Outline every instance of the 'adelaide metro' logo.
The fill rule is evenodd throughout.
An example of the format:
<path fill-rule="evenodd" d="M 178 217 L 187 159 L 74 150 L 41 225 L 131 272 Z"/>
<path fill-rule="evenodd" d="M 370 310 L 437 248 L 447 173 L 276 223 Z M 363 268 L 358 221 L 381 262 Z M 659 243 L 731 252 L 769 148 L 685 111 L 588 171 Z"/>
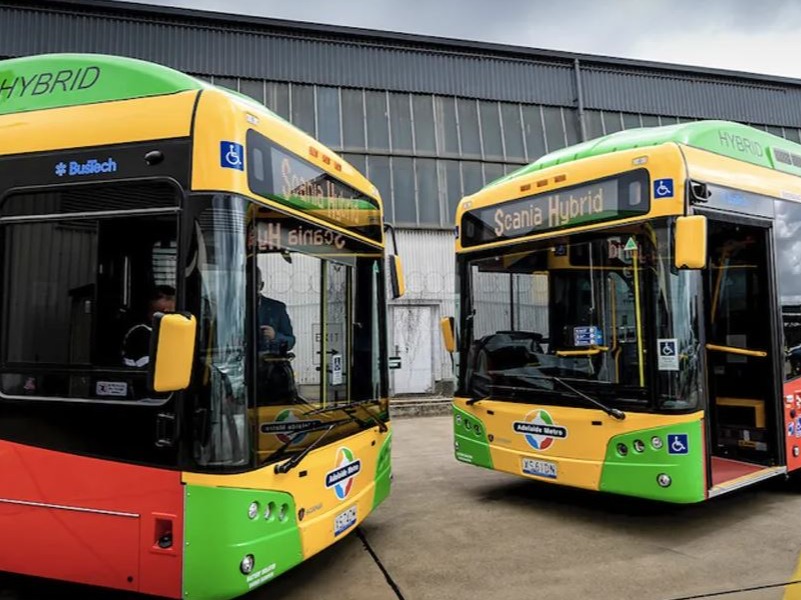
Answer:
<path fill-rule="evenodd" d="M 300 420 L 296 414 L 290 409 L 285 409 L 277 415 L 275 421 L 271 422 L 262 423 L 260 427 L 261 433 L 275 435 L 281 443 L 295 445 L 300 443 L 305 439 L 308 434 L 304 433 L 319 428 L 322 422 L 318 420 Z"/>
<path fill-rule="evenodd" d="M 523 434 L 527 442 L 533 449 L 543 451 L 548 449 L 553 443 L 555 439 L 563 439 L 567 437 L 568 433 L 567 428 L 555 424 L 551 416 L 546 410 L 538 409 L 527 414 L 524 421 L 515 421 L 513 424 L 513 429 L 516 433 Z"/>
<path fill-rule="evenodd" d="M 361 469 L 361 460 L 355 459 L 351 450 L 345 447 L 341 447 L 338 451 L 335 463 L 335 469 L 326 473 L 325 480 L 325 484 L 326 488 L 333 488 L 338 499 L 343 500 L 348 496 L 353 486 L 354 480 Z"/>

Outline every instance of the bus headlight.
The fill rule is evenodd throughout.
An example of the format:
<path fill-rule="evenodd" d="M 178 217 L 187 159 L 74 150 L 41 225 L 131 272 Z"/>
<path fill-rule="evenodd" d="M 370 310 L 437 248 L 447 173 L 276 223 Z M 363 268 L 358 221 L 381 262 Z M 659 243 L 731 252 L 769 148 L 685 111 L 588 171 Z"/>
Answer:
<path fill-rule="evenodd" d="M 251 520 L 257 518 L 259 514 L 260 507 L 258 502 L 254 501 L 249 505 L 248 512 L 248 516 Z"/>
<path fill-rule="evenodd" d="M 664 473 L 658 475 L 657 480 L 658 483 L 661 487 L 666 488 L 670 486 L 672 482 L 671 477 Z"/>
<path fill-rule="evenodd" d="M 625 456 L 628 454 L 628 450 L 627 446 L 623 443 L 618 443 L 617 446 L 617 451 L 620 456 Z"/>
<path fill-rule="evenodd" d="M 661 438 L 657 436 L 653 436 L 651 439 L 651 444 L 654 449 L 658 450 L 662 448 L 663 444 L 663 442 Z"/>
<path fill-rule="evenodd" d="M 645 445 L 643 441 L 638 439 L 635 439 L 632 444 L 633 449 L 638 453 L 642 453 L 645 449 Z"/>
<path fill-rule="evenodd" d="M 252 571 L 255 564 L 255 559 L 253 555 L 249 554 L 242 559 L 240 566 L 240 571 L 245 575 L 249 575 Z"/>

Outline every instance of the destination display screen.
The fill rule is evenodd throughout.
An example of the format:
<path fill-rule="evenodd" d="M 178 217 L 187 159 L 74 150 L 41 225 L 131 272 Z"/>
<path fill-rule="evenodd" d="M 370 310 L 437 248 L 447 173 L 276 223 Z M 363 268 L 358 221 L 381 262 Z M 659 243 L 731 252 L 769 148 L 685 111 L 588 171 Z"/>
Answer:
<path fill-rule="evenodd" d="M 322 169 L 282 148 L 251 129 L 247 135 L 247 158 L 246 165 L 249 187 L 254 193 L 282 204 L 308 213 L 376 241 L 381 241 L 381 213 L 376 200 L 347 185 Z"/>
<path fill-rule="evenodd" d="M 650 206 L 650 189 L 648 172 L 643 168 L 611 178 L 534 195 L 466 212 L 462 218 L 461 226 L 462 246 L 469 247 L 487 243 L 521 238 L 543 232 L 574 227 L 579 225 L 647 214 Z"/>

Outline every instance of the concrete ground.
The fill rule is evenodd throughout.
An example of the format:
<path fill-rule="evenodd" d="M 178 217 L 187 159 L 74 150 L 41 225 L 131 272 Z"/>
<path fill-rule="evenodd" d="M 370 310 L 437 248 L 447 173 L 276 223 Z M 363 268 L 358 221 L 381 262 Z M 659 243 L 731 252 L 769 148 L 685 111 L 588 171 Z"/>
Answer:
<path fill-rule="evenodd" d="M 479 598 L 484 600 L 528 598 L 614 600 L 715 598 L 725 600 L 801 598 L 801 581 L 791 586 L 801 550 L 801 485 L 775 480 L 698 505 L 673 506 L 560 488 L 461 464 L 452 459 L 451 417 L 396 419 L 393 452 L 395 479 L 391 497 L 350 536 L 243 599 L 247 600 L 441 600 Z M 27 600 L 73 596 L 90 599 L 128 600 L 131 596 L 29 579 L 0 575 L 0 600 Z"/>

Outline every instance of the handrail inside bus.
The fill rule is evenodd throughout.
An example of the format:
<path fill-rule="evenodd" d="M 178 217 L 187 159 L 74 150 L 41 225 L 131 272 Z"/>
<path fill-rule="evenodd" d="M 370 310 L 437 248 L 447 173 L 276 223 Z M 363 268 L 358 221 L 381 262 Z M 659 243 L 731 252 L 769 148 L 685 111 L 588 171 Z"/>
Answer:
<path fill-rule="evenodd" d="M 768 356 L 768 352 L 756 350 L 751 350 L 744 348 L 725 346 L 707 343 L 705 346 L 707 350 L 726 353 L 763 358 Z"/>
<path fill-rule="evenodd" d="M 598 354 L 602 352 L 607 352 L 610 348 L 607 346 L 593 346 L 586 349 L 578 350 L 557 350 L 555 355 L 564 357 L 575 356 L 593 356 Z"/>

